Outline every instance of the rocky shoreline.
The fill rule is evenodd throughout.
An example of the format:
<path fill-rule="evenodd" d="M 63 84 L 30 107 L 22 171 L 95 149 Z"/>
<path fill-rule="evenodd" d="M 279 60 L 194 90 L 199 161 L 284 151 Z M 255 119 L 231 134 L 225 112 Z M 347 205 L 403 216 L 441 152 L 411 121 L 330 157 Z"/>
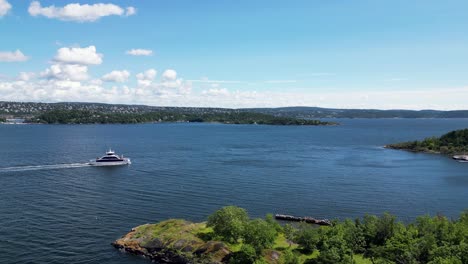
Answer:
<path fill-rule="evenodd" d="M 206 227 L 204 223 L 194 223 L 182 220 L 169 220 L 156 224 L 148 224 L 139 226 L 134 228 L 127 234 L 112 243 L 114 247 L 122 251 L 136 255 L 139 255 L 159 263 L 179 263 L 183 264 L 196 263 L 205 263 L 216 264 L 227 263 L 232 253 L 223 242 L 215 241 L 204 241 L 199 237 L 203 236 L 203 231 Z"/>

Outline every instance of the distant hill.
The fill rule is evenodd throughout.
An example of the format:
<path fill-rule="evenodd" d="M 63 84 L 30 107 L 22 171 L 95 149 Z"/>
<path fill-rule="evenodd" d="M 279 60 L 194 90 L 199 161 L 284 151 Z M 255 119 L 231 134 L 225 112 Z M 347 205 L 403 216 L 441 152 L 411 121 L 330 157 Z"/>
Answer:
<path fill-rule="evenodd" d="M 219 108 L 195 107 L 164 107 L 141 105 L 108 104 L 98 103 L 85 103 L 73 102 L 51 103 L 15 102 L 0 102 L 0 116 L 5 117 L 30 117 L 53 110 L 75 110 L 119 114 L 137 114 L 162 111 L 168 111 L 177 113 L 192 114 L 234 113 L 245 112 L 253 112 L 273 115 L 279 117 L 287 117 L 311 119 L 322 118 L 468 118 L 468 110 L 441 111 L 439 110 L 422 110 L 418 111 L 410 110 L 388 110 L 366 109 L 341 109 L 310 107 L 291 107 L 269 108 L 245 108 L 241 109 Z"/>
<path fill-rule="evenodd" d="M 283 107 L 281 108 L 260 108 L 242 109 L 245 110 L 275 115 L 278 116 L 287 116 L 299 118 L 468 118 L 468 110 L 441 111 L 439 110 L 388 110 L 366 109 L 336 109 L 330 108 L 308 107 Z"/>

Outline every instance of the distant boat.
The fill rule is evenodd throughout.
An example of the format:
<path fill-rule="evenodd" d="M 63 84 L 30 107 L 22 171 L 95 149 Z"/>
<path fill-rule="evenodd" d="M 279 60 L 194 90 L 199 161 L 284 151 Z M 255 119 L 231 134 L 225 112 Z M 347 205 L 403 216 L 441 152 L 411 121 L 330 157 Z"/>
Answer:
<path fill-rule="evenodd" d="M 110 166 L 127 165 L 131 164 L 131 160 L 129 158 L 125 158 L 123 155 L 119 156 L 115 154 L 114 150 L 108 149 L 110 150 L 106 152 L 106 155 L 101 157 L 94 160 L 90 160 L 89 165 L 96 166 Z"/>
<path fill-rule="evenodd" d="M 468 162 L 468 155 L 456 155 L 452 157 L 453 159 L 458 161 L 461 162 Z"/>

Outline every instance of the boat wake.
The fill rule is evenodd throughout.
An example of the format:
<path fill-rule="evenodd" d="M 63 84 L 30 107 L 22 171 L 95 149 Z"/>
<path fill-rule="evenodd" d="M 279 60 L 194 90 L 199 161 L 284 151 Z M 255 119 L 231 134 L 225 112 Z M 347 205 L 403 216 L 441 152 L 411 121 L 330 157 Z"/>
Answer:
<path fill-rule="evenodd" d="M 86 167 L 90 165 L 87 163 L 71 163 L 69 164 L 60 164 L 42 165 L 22 166 L 8 167 L 0 168 L 0 173 L 11 172 L 34 171 L 37 170 L 45 170 L 62 169 L 75 168 Z"/>

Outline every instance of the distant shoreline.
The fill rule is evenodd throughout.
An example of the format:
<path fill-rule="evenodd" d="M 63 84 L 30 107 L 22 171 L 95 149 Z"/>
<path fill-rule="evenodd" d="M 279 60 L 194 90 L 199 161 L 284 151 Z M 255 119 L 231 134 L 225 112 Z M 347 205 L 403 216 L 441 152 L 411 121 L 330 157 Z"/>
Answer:
<path fill-rule="evenodd" d="M 412 110 L 396 109 L 390 110 L 368 109 L 346 109 L 296 106 L 288 107 L 266 108 L 239 108 L 199 107 L 179 107 L 159 106 L 137 105 L 96 103 L 71 102 L 49 103 L 23 102 L 12 102 L 0 101 L 0 117 L 30 117 L 50 111 L 59 110 L 80 110 L 120 114 L 138 114 L 161 111 L 181 113 L 197 114 L 204 113 L 237 113 L 248 112 L 273 115 L 279 117 L 286 117 L 304 119 L 343 118 L 368 118 L 372 119 L 383 118 L 387 119 L 398 118 L 468 118 L 468 110 Z"/>
<path fill-rule="evenodd" d="M 39 114 L 24 120 L 27 123 L 52 124 L 129 124 L 152 123 L 209 123 L 232 124 L 265 125 L 309 126 L 338 125 L 338 123 L 325 121 L 304 119 L 289 117 L 280 117 L 272 115 L 250 112 L 231 112 L 211 113 L 213 112 L 191 113 L 162 111 L 143 113 L 111 113 L 80 110 L 55 110 Z"/>
<path fill-rule="evenodd" d="M 460 154 L 468 152 L 468 129 L 462 129 L 460 130 L 456 130 L 445 134 L 440 137 L 432 137 L 419 141 L 412 141 L 390 144 L 383 146 L 389 149 L 403 150 L 418 153 L 438 154 L 449 155 L 453 155 Z"/>

